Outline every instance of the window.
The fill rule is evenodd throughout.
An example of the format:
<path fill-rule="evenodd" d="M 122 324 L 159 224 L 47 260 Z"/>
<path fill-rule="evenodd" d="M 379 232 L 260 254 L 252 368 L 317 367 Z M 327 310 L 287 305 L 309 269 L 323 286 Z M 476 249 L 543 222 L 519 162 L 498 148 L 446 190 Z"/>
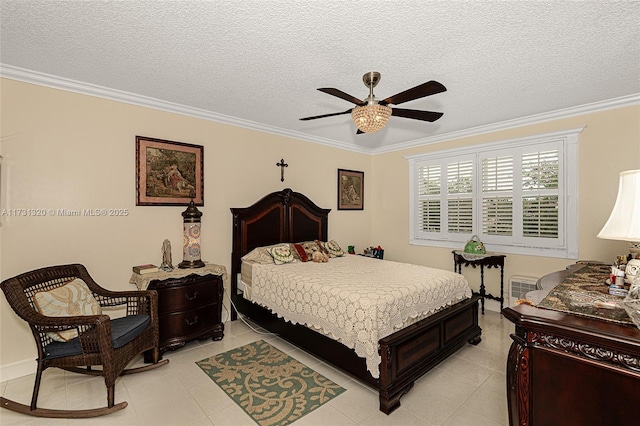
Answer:
<path fill-rule="evenodd" d="M 407 157 L 410 166 L 411 244 L 461 248 L 473 235 L 477 235 L 491 251 L 558 257 L 577 258 L 577 148 L 578 134 L 582 128 L 569 131 Z"/>

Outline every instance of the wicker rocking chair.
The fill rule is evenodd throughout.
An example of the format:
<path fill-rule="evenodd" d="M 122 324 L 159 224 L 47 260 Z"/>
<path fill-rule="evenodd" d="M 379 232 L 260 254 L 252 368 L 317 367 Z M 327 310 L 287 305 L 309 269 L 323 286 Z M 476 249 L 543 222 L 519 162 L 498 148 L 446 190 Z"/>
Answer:
<path fill-rule="evenodd" d="M 109 291 L 99 286 L 90 276 L 84 266 L 77 264 L 48 267 L 25 273 L 3 281 L 0 285 L 10 305 L 17 315 L 28 323 L 35 339 L 38 352 L 36 377 L 30 406 L 9 400 L 4 397 L 0 398 L 0 407 L 25 414 L 40 417 L 65 418 L 79 418 L 94 417 L 112 413 L 127 407 L 127 401 L 114 404 L 115 382 L 118 376 L 153 369 L 166 364 L 168 360 L 160 361 L 157 301 L 157 293 L 153 291 Z M 38 408 L 37 401 L 43 371 L 50 367 L 55 367 L 74 372 L 104 377 L 107 390 L 107 407 L 80 410 L 62 410 Z M 85 295 L 93 303 L 97 302 L 100 308 L 121 307 L 122 311 L 126 310 L 126 315 L 112 320 L 108 315 L 47 316 L 40 313 L 41 307 L 38 302 L 44 294 L 64 292 L 68 290 L 68 284 L 73 281 L 86 284 Z M 124 369 L 132 360 L 143 352 L 151 364 L 136 368 Z M 66 339 L 59 338 L 64 332 Z M 95 365 L 103 368 L 92 369 Z"/>

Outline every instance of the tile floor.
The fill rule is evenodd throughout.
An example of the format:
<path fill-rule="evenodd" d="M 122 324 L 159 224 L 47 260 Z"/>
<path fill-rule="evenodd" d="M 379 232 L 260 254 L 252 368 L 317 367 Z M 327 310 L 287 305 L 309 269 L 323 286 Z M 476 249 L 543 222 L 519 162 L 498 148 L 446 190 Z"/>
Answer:
<path fill-rule="evenodd" d="M 225 338 L 217 343 L 210 340 L 191 342 L 180 350 L 164 353 L 171 363 L 154 371 L 120 377 L 116 384 L 116 402 L 128 401 L 128 407 L 111 415 L 99 418 L 71 420 L 34 418 L 0 409 L 0 422 L 1 426 L 18 425 L 169 425 L 173 426 L 192 425 L 256 425 L 194 362 L 260 339 L 265 340 L 344 387 L 347 391 L 294 423 L 298 426 L 321 425 L 388 425 L 457 426 L 508 425 L 505 370 L 508 351 L 514 326 L 497 312 L 487 311 L 479 318 L 483 331 L 482 342 L 477 346 L 467 345 L 416 382 L 412 390 L 401 399 L 401 407 L 388 416 L 378 411 L 378 395 L 375 391 L 275 336 L 256 332 L 240 321 L 225 323 Z M 90 408 L 103 406 L 107 401 L 103 378 L 92 378 L 56 369 L 44 371 L 38 406 L 46 408 Z M 1 395 L 29 405 L 34 375 L 0 383 Z"/>

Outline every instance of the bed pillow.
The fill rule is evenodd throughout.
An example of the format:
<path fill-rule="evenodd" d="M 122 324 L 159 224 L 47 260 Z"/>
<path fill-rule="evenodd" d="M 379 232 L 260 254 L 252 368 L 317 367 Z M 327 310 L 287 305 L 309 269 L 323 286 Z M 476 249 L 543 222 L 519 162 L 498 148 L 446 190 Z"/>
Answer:
<path fill-rule="evenodd" d="M 321 250 L 319 246 L 317 245 L 316 241 L 308 241 L 306 242 L 300 242 L 299 245 L 303 248 L 309 260 L 312 256 L 314 251 Z"/>
<path fill-rule="evenodd" d="M 345 255 L 344 251 L 343 251 L 338 243 L 334 240 L 331 240 L 323 244 L 325 249 L 328 253 L 330 257 L 341 257 Z"/>
<path fill-rule="evenodd" d="M 307 253 L 301 244 L 292 244 L 293 248 L 294 256 L 296 257 L 303 262 L 307 262 L 311 260 L 310 255 L 309 257 Z"/>
<path fill-rule="evenodd" d="M 328 255 L 332 258 L 344 256 L 344 252 L 336 241 L 332 240 L 328 242 L 323 242 L 316 239 L 316 243 L 319 247 L 322 252 Z"/>
<path fill-rule="evenodd" d="M 325 246 L 325 242 L 323 242 L 319 240 L 315 240 L 315 242 L 317 246 L 321 252 L 328 255 L 329 253 Z"/>
<path fill-rule="evenodd" d="M 275 246 L 268 249 L 269 254 L 271 255 L 275 264 L 278 265 L 294 262 L 294 257 L 289 244 L 282 245 Z"/>
<path fill-rule="evenodd" d="M 63 285 L 54 289 L 35 293 L 34 298 L 34 303 L 38 311 L 42 314 L 47 316 L 60 317 L 99 315 L 102 313 L 101 308 L 86 284 L 82 279 L 76 278 Z M 54 340 L 60 342 L 66 342 L 77 337 L 77 329 L 70 329 L 57 332 L 46 333 Z"/>
<path fill-rule="evenodd" d="M 242 257 L 242 261 L 246 261 L 261 264 L 273 264 L 274 260 L 272 256 L 268 251 L 271 246 L 267 247 L 258 247 L 253 250 Z"/>

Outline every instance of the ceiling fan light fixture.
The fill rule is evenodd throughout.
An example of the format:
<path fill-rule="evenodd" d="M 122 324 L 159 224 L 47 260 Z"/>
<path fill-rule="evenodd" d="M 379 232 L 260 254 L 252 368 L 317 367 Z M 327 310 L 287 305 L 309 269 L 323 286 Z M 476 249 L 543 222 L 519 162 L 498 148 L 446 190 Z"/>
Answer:
<path fill-rule="evenodd" d="M 359 130 L 365 133 L 374 133 L 384 128 L 387 123 L 392 112 L 391 108 L 385 105 L 375 104 L 368 104 L 363 106 L 357 106 L 351 111 L 352 120 Z"/>
<path fill-rule="evenodd" d="M 304 121 L 336 116 L 350 113 L 353 121 L 358 129 L 357 134 L 368 133 L 374 133 L 385 127 L 391 115 L 417 120 L 433 122 L 439 119 L 443 114 L 438 112 L 399 108 L 395 106 L 400 104 L 443 92 L 447 90 L 441 83 L 433 80 L 429 81 L 379 101 L 374 97 L 373 88 L 380 82 L 380 72 L 370 72 L 363 75 L 363 82 L 369 89 L 369 95 L 365 100 L 361 100 L 336 88 L 326 87 L 317 90 L 355 104 L 353 108 L 345 111 L 300 118 Z M 393 111 L 389 105 L 395 105 Z"/>

